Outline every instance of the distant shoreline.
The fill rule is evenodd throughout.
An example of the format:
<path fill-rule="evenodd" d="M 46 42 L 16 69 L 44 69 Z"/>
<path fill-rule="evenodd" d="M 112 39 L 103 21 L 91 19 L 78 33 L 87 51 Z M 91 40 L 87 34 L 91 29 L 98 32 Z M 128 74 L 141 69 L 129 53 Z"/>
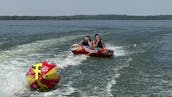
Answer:
<path fill-rule="evenodd" d="M 140 16 L 124 15 L 74 15 L 72 16 L 0 16 L 0 20 L 172 20 L 172 15 L 160 15 L 144 16 Z"/>

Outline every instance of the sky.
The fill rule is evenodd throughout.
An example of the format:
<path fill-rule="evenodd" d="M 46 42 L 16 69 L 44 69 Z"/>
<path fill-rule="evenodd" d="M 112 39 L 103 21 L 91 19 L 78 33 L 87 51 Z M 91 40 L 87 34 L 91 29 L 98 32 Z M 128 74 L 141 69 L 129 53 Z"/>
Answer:
<path fill-rule="evenodd" d="M 54 16 L 82 15 L 88 15 L 107 14 L 111 14 L 130 15 L 172 15 L 172 0 L 0 0 L 0 14 L 1 16 L 8 15 L 16 15 L 21 16 L 25 15 L 30 16 Z"/>

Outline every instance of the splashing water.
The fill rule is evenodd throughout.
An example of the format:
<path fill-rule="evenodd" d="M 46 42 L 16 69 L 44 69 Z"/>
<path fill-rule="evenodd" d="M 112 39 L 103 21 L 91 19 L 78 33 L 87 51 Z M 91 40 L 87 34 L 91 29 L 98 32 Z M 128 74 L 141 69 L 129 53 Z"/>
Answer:
<path fill-rule="evenodd" d="M 124 49 L 124 47 L 120 46 L 115 46 L 108 43 L 106 45 L 108 49 L 110 49 L 114 50 L 114 56 L 118 57 L 119 56 L 126 56 L 127 54 L 127 53 Z"/>
<path fill-rule="evenodd" d="M 62 54 L 58 55 L 57 54 L 55 58 L 49 58 L 45 59 L 48 60 L 57 64 L 59 68 L 63 69 L 69 66 L 72 66 L 82 64 L 80 63 L 84 60 L 86 60 L 87 56 L 83 55 L 73 55 L 71 51 L 66 51 L 62 52 Z"/>
<path fill-rule="evenodd" d="M 25 75 L 29 67 L 36 62 L 37 62 L 33 57 L 33 55 L 36 55 L 37 57 L 41 56 L 36 52 L 38 51 L 45 48 L 49 48 L 54 45 L 62 45 L 67 41 L 73 40 L 77 38 L 82 36 L 83 35 L 78 35 L 72 36 L 72 35 L 70 36 L 62 37 L 55 39 L 42 40 L 31 43 L 20 45 L 16 47 L 14 47 L 8 50 L 2 51 L 0 51 L 1 56 L 0 57 L 0 67 L 1 69 L 0 74 L 1 78 L 0 81 L 1 81 L 0 85 L 2 89 L 0 92 L 1 96 L 5 97 L 7 96 L 11 96 L 12 93 L 20 89 L 26 85 L 25 79 Z M 57 57 L 52 60 L 50 58 L 50 61 L 57 61 L 57 64 L 61 64 L 60 67 L 60 68 L 64 68 L 69 66 L 70 65 L 75 65 L 80 63 L 81 61 L 86 59 L 86 57 L 80 56 L 74 56 L 68 51 L 61 55 L 57 55 Z M 65 57 L 65 61 L 61 61 L 63 58 L 64 57 Z M 64 56 L 62 57 L 60 56 Z"/>

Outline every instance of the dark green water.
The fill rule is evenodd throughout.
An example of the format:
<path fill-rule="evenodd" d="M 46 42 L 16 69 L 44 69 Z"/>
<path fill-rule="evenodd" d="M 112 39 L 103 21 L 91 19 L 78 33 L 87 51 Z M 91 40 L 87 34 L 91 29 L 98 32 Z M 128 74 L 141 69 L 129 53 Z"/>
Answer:
<path fill-rule="evenodd" d="M 139 20 L 135 21 L 131 20 L 127 21 L 128 20 L 119 21 L 121 20 L 107 21 L 103 20 L 96 21 L 92 20 L 88 21 L 84 20 L 84 21 L 79 20 L 75 21 L 31 21 L 0 21 L 0 84 L 1 88 L 0 95 L 2 97 L 8 97 L 12 95 L 15 97 L 168 97 L 172 96 L 172 25 L 172 21 L 155 21 Z M 61 81 L 54 90 L 47 92 L 42 92 L 30 91 L 26 86 L 25 75 L 29 67 L 36 62 L 40 62 L 43 60 L 47 60 L 56 63 L 60 69 Z M 100 33 L 108 48 L 115 49 L 114 57 L 110 58 L 103 58 L 89 57 L 82 55 L 73 55 L 70 50 L 71 45 L 78 42 L 86 35 L 90 35 L 93 37 L 95 33 Z M 25 88 L 20 91 L 19 90 L 24 87 Z"/>

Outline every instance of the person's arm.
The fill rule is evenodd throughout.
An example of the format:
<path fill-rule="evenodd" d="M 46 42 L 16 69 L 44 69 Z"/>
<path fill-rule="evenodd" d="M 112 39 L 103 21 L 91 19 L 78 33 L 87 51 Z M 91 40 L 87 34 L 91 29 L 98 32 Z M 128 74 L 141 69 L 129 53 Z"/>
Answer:
<path fill-rule="evenodd" d="M 88 41 L 89 47 L 92 48 L 93 46 L 93 42 L 92 41 Z"/>
<path fill-rule="evenodd" d="M 83 40 L 79 42 L 79 45 L 82 45 L 83 41 Z"/>
<path fill-rule="evenodd" d="M 102 41 L 102 47 L 105 48 L 106 48 L 106 45 L 104 41 Z"/>

